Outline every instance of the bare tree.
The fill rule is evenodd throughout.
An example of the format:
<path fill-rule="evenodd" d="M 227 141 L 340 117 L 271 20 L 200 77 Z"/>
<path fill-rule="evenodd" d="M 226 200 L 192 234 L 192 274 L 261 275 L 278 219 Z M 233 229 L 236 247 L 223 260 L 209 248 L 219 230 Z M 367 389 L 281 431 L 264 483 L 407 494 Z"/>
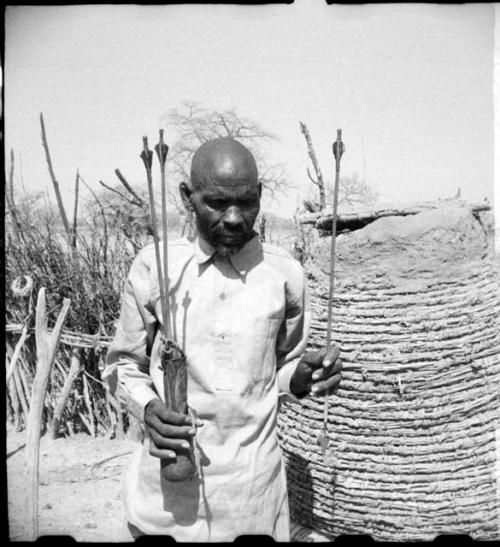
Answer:
<path fill-rule="evenodd" d="M 307 168 L 307 173 L 310 180 L 314 185 L 318 187 L 319 201 L 319 205 L 322 210 L 326 204 L 326 197 L 325 184 L 323 178 L 315 152 L 309 131 L 305 123 L 299 122 L 300 129 L 306 141 L 309 156 L 315 172 L 316 178 L 311 175 L 309 168 Z"/>
<path fill-rule="evenodd" d="M 289 186 L 283 166 L 277 162 L 273 163 L 264 153 L 266 144 L 279 139 L 255 121 L 240 116 L 233 110 L 219 111 L 207 109 L 195 102 L 185 102 L 180 109 L 175 108 L 168 111 L 162 118 L 168 136 L 170 128 L 179 138 L 170 145 L 168 168 L 170 200 L 180 214 L 184 214 L 184 208 L 177 192 L 177 187 L 180 182 L 189 180 L 191 160 L 194 153 L 201 144 L 216 137 L 233 137 L 250 149 L 256 160 L 259 172 L 259 179 L 264 189 L 270 196 L 275 197 L 286 190 Z"/>
<path fill-rule="evenodd" d="M 313 166 L 315 177 L 313 177 L 308 167 L 307 173 L 310 180 L 317 188 L 317 196 L 304 200 L 304 207 L 310 212 L 317 212 L 325 209 L 326 205 L 333 202 L 333 183 L 326 183 L 320 168 L 309 131 L 305 123 L 299 122 L 300 131 L 304 136 L 306 143 L 309 157 Z M 354 208 L 363 205 L 374 205 L 378 199 L 377 193 L 355 172 L 350 176 L 341 177 L 339 181 L 339 206 L 345 210 Z"/>
<path fill-rule="evenodd" d="M 373 188 L 366 183 L 363 179 L 361 179 L 358 173 L 354 172 L 349 177 L 340 177 L 339 184 L 339 204 L 344 210 L 356 208 L 359 206 L 370 206 L 375 204 L 378 200 L 378 195 Z M 327 188 L 327 198 L 329 202 L 333 202 L 333 185 L 329 184 Z"/>

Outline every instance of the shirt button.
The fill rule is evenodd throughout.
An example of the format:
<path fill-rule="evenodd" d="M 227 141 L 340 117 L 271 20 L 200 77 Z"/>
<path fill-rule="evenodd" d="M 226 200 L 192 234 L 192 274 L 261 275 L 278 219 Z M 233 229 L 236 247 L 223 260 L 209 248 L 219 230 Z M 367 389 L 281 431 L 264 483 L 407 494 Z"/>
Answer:
<path fill-rule="evenodd" d="M 225 293 L 221 293 L 220 295 L 220 299 L 224 301 L 226 298 L 226 297 Z"/>

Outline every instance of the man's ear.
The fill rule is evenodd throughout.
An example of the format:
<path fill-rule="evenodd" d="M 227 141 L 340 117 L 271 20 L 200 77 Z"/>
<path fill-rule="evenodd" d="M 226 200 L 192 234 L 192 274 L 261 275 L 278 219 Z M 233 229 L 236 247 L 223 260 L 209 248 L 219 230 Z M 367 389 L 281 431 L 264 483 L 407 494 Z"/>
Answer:
<path fill-rule="evenodd" d="M 192 211 L 193 209 L 190 199 L 193 193 L 191 189 L 186 182 L 184 182 L 184 181 L 180 183 L 179 188 L 179 192 L 181 196 L 181 198 L 185 207 L 188 211 Z"/>

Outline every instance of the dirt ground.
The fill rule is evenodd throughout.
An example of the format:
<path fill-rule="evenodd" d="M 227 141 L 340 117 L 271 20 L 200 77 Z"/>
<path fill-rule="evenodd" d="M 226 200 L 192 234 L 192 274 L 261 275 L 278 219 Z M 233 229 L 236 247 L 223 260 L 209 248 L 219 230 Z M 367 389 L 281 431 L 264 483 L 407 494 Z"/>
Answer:
<path fill-rule="evenodd" d="M 132 452 L 137 446 L 137 441 L 125 440 L 121 441 L 93 438 L 86 434 L 79 434 L 72 438 L 52 440 L 46 436 L 42 437 L 40 446 L 39 489 L 39 536 L 70 536 L 79 542 L 130 542 L 131 538 L 125 526 L 121 490 L 121 482 L 123 471 Z M 7 465 L 9 536 L 10 541 L 27 541 L 24 503 L 25 432 L 17 432 L 8 424 L 7 429 Z M 295 523 L 291 523 L 292 541 L 310 542 L 325 541 L 324 537 L 314 531 L 306 529 Z"/>
<path fill-rule="evenodd" d="M 77 541 L 94 542 L 123 542 L 131 540 L 125 529 L 121 490 L 122 471 L 137 443 L 130 440 L 119 441 L 102 438 L 96 439 L 83 434 L 70 438 L 52 440 L 45 436 L 41 438 L 40 453 L 39 522 L 39 535 L 70 535 Z M 25 459 L 25 432 L 16 432 L 11 426 L 7 426 L 7 462 L 9 535 L 10 541 L 22 541 L 27 540 L 23 501 Z"/>

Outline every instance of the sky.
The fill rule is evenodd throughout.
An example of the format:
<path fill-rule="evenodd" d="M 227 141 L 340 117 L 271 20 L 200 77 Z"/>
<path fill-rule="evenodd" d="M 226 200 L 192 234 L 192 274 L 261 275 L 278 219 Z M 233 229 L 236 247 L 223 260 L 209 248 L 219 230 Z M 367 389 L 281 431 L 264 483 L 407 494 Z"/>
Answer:
<path fill-rule="evenodd" d="M 312 187 L 305 172 L 309 162 L 299 120 L 308 124 L 324 177 L 333 181 L 335 167 L 330 148 L 340 127 L 346 148 L 341 164 L 341 177 L 359 173 L 378 193 L 381 204 L 452 198 L 460 187 L 462 197 L 471 201 L 494 200 L 494 105 L 493 94 L 495 9 L 493 4 L 438 5 L 422 4 L 329 5 L 319 0 L 297 0 L 291 5 L 238 6 L 224 5 L 180 5 L 158 6 L 125 5 L 7 6 L 5 22 L 5 147 L 14 150 L 16 161 L 16 192 L 38 190 L 53 192 L 41 142 L 39 115 L 43 111 L 54 168 L 67 206 L 71 205 L 76 168 L 95 190 L 100 180 L 116 185 L 114 169 L 118 167 L 133 184 L 145 184 L 144 167 L 139 157 L 144 133 L 155 144 L 159 127 L 164 126 L 167 144 L 178 138 L 160 119 L 171 108 L 180 107 L 183 101 L 197 101 L 208 109 L 234 109 L 242 116 L 254 119 L 281 139 L 265 150 L 271 160 L 282 162 L 294 188 L 276 202 L 265 199 L 263 208 L 289 217 Z"/>

